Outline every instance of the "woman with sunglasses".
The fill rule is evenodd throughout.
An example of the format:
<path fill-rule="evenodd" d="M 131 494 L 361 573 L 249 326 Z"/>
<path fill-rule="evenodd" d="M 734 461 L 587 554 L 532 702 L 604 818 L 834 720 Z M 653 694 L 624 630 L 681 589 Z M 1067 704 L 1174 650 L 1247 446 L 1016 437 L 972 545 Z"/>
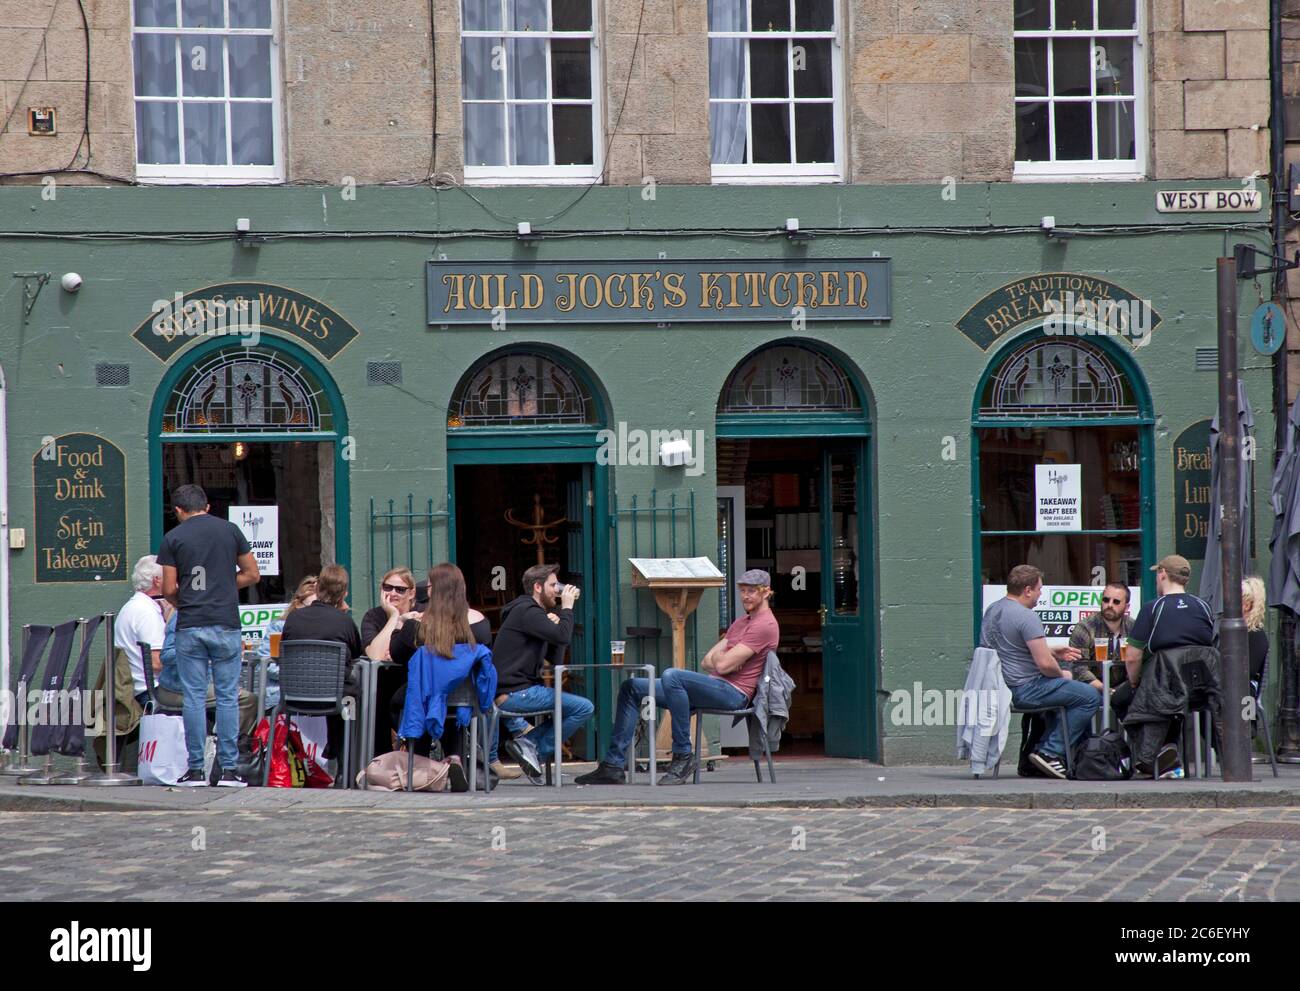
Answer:
<path fill-rule="evenodd" d="M 391 659 L 391 639 L 406 620 L 420 618 L 420 613 L 415 610 L 416 582 L 409 568 L 399 567 L 390 569 L 382 578 L 380 585 L 380 604 L 367 611 L 363 617 L 361 627 L 362 646 L 368 658 L 385 661 Z"/>

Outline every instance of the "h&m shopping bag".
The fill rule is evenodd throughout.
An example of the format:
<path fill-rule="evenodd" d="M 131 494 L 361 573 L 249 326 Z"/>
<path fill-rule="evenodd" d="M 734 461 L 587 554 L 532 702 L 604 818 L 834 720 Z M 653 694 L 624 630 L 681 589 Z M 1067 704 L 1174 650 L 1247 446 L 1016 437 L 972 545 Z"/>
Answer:
<path fill-rule="evenodd" d="M 179 778 L 185 774 L 188 768 L 188 758 L 183 717 L 170 715 L 147 714 L 142 717 L 140 724 L 138 774 L 143 784 L 168 786 L 175 785 Z"/>

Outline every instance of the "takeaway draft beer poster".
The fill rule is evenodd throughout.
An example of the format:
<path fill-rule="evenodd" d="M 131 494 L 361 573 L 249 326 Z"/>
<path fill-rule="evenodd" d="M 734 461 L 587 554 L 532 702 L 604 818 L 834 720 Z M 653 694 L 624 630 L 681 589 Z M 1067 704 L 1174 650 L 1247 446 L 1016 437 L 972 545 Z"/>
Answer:
<path fill-rule="evenodd" d="M 104 438 L 85 432 L 48 438 L 33 457 L 35 583 L 123 581 L 127 580 L 126 543 L 125 457 L 119 448 Z"/>
<path fill-rule="evenodd" d="M 1081 465 L 1040 464 L 1035 466 L 1035 508 L 1036 530 L 1040 532 L 1073 532 L 1082 530 L 1081 507 Z"/>

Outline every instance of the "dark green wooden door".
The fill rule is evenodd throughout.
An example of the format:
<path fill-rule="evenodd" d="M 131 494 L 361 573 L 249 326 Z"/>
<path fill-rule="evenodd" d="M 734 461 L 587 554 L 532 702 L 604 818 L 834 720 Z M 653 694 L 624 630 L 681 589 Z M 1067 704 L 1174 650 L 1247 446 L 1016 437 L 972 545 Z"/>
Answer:
<path fill-rule="evenodd" d="M 827 756 L 866 758 L 874 756 L 876 709 L 872 693 L 874 667 L 870 618 L 872 556 L 869 552 L 869 519 L 865 470 L 864 441 L 827 444 L 823 454 L 821 505 L 822 509 L 822 618 L 825 749 Z"/>

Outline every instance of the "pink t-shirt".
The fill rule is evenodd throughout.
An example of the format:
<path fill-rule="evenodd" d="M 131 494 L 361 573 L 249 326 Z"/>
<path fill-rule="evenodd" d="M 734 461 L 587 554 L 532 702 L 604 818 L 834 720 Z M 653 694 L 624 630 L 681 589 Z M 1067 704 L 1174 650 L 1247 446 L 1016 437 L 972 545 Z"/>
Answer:
<path fill-rule="evenodd" d="M 767 654 L 775 649 L 779 641 L 779 626 L 771 609 L 767 608 L 758 612 L 740 617 L 726 631 L 725 638 L 728 649 L 742 644 L 754 651 L 753 656 L 744 662 L 740 668 L 731 673 L 719 676 L 752 699 L 765 665 Z"/>

